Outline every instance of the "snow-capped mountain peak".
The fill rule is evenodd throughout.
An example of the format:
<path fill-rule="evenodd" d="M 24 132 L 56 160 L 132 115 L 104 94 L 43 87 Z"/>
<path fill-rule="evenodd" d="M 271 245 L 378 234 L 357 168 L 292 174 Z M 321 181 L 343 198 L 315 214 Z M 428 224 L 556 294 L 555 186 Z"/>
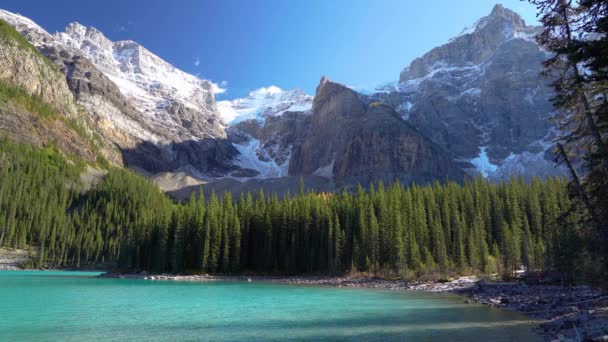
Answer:
<path fill-rule="evenodd" d="M 456 160 L 470 163 L 472 172 L 494 179 L 508 178 L 511 174 L 536 175 L 551 175 L 561 173 L 546 160 L 550 155 L 549 146 L 537 146 L 551 127 L 547 119 L 551 112 L 551 106 L 548 100 L 551 96 L 551 90 L 547 85 L 548 81 L 539 76 L 543 60 L 547 58 L 547 52 L 538 45 L 535 38 L 542 31 L 542 27 L 529 25 L 515 12 L 497 4 L 488 15 L 482 18 L 446 43 L 413 60 L 401 73 L 398 85 L 394 87 L 390 84 L 377 90 L 369 96 L 369 101 L 381 101 L 394 107 L 403 118 L 452 154 Z"/>
<path fill-rule="evenodd" d="M 449 40 L 451 42 L 463 37 L 474 34 L 482 34 L 482 31 L 487 30 L 492 30 L 499 26 L 502 30 L 505 39 L 520 38 L 533 40 L 534 35 L 538 33 L 538 27 L 531 26 L 527 26 L 524 20 L 517 13 L 498 4 L 497 3 L 489 15 L 480 19 L 471 26 L 464 28 L 460 34 Z M 491 25 L 494 23 L 499 23 L 496 25 Z"/>
<path fill-rule="evenodd" d="M 167 98 L 178 100 L 187 106 L 197 110 L 214 110 L 213 91 L 212 83 L 184 72 L 176 68 L 137 43 L 130 40 L 112 42 L 98 30 L 92 27 L 86 27 L 78 23 L 72 23 L 62 32 L 55 35 L 56 39 L 66 46 L 79 50 L 119 86 L 124 94 L 136 99 L 138 109 L 145 113 L 153 113 L 159 108 L 165 107 Z"/>
<path fill-rule="evenodd" d="M 133 107 L 143 114 L 147 123 L 166 141 L 176 141 L 193 140 L 211 137 L 225 137 L 225 133 L 220 124 L 220 119 L 216 107 L 214 93 L 222 90 L 219 86 L 209 81 L 187 73 L 170 64 L 141 45 L 131 40 L 113 41 L 108 38 L 99 30 L 93 27 L 88 27 L 76 22 L 69 24 L 64 31 L 52 35 L 28 18 L 0 9 L 0 17 L 14 27 L 39 49 L 49 48 L 68 52 L 69 55 L 84 57 L 115 84 Z"/>
<path fill-rule="evenodd" d="M 457 73 L 475 71 L 481 71 L 485 63 L 490 62 L 497 51 L 507 42 L 513 40 L 524 40 L 536 45 L 535 37 L 543 29 L 537 26 L 528 26 L 518 14 L 500 5 L 496 5 L 490 14 L 480 19 L 472 26 L 466 29 L 455 37 L 449 40 L 447 44 L 435 48 L 425 55 L 412 61 L 410 65 L 401 72 L 400 83 L 432 76 L 439 72 Z"/>
<path fill-rule="evenodd" d="M 312 107 L 313 97 L 307 94 L 301 89 L 284 90 L 275 86 L 270 86 L 257 89 L 249 93 L 247 97 L 226 101 L 219 101 L 217 105 L 223 119 L 226 123 L 235 124 L 246 120 L 255 119 L 262 123 L 269 116 L 280 116 L 287 111 L 309 111 Z"/>

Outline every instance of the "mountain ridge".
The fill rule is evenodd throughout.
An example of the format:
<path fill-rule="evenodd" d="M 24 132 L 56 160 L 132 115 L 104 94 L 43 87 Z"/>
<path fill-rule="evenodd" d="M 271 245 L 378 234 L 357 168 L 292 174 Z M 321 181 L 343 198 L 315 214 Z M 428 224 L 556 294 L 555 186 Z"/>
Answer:
<path fill-rule="evenodd" d="M 69 88 L 104 141 L 104 156 L 115 164 L 133 168 L 156 179 L 170 179 L 176 184 L 190 184 L 172 178 L 171 174 L 212 182 L 231 179 L 241 183 L 285 177 L 314 176 L 344 187 L 378 181 L 427 182 L 448 177 L 459 181 L 465 173 L 502 181 L 515 173 L 526 177 L 560 174 L 550 161 L 552 130 L 547 120 L 553 110 L 548 100 L 552 92 L 538 76 L 545 53 L 533 39 L 539 27 L 527 26 L 518 14 L 497 4 L 489 14 L 455 37 L 415 59 L 401 71 L 398 82 L 383 87 L 374 93 L 360 93 L 323 76 L 313 97 L 298 89 L 284 90 L 273 85 L 251 91 L 247 97 L 226 101 L 215 101 L 217 85 L 179 70 L 134 41 L 110 41 L 101 31 L 75 22 L 53 36 L 25 17 L 0 10 L 0 18 L 5 18 L 64 72 Z"/>
<path fill-rule="evenodd" d="M 103 150 L 105 157 L 116 165 L 133 167 L 154 172 L 188 169 L 199 175 L 231 168 L 230 159 L 238 152 L 225 140 L 226 136 L 216 106 L 213 92 L 215 87 L 212 83 L 180 71 L 133 41 L 111 42 L 96 28 L 88 28 L 76 23 L 68 25 L 66 32 L 51 35 L 31 20 L 0 9 L 0 19 L 5 19 L 63 71 L 74 95 L 104 140 L 105 146 Z M 206 158 L 198 158 L 199 153 L 208 154 L 210 150 L 218 150 Z"/>
<path fill-rule="evenodd" d="M 454 159 L 471 165 L 466 168 L 470 174 L 480 174 L 495 180 L 507 179 L 513 174 L 520 174 L 526 177 L 564 174 L 563 170 L 554 168 L 551 155 L 552 125 L 548 120 L 554 111 L 549 100 L 553 92 L 548 84 L 549 80 L 538 76 L 542 70 L 542 61 L 548 57 L 547 52 L 538 46 L 534 38 L 542 28 L 535 26 L 528 26 L 518 14 L 497 4 L 490 14 L 477 21 L 473 27 L 415 59 L 401 71 L 398 85 L 386 87 L 376 94 L 368 95 L 368 101 L 382 101 L 397 109 L 401 116 L 426 135 L 449 151 Z"/>

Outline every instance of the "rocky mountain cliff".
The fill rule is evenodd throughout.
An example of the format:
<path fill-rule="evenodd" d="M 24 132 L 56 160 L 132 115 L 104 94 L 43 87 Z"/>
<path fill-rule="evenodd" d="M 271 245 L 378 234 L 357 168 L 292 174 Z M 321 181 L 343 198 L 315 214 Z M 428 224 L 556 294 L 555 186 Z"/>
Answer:
<path fill-rule="evenodd" d="M 361 95 L 347 87 L 323 77 L 317 89 L 311 109 L 306 111 L 287 111 L 279 115 L 270 115 L 251 120 L 241 121 L 230 129 L 230 139 L 247 159 L 240 157 L 241 172 L 230 176 L 245 178 L 272 178 L 278 176 L 319 176 L 335 182 L 340 188 L 360 183 L 365 185 L 381 179 L 390 182 L 399 179 L 407 184 L 413 181 L 426 182 L 436 179 L 462 179 L 463 173 L 443 149 L 419 133 L 400 117 L 394 109 L 379 102 L 366 103 Z"/>
<path fill-rule="evenodd" d="M 358 93 L 340 84 L 331 81 L 323 77 L 317 89 L 313 107 L 313 114 L 306 119 L 305 134 L 295 140 L 289 170 L 289 175 L 312 174 L 331 176 L 338 184 L 367 184 L 379 180 L 391 182 L 397 179 L 407 184 L 413 181 L 420 182 L 427 182 L 437 179 L 462 179 L 462 172 L 443 149 L 419 133 L 406 122 L 402 120 L 394 109 L 380 102 L 365 103 Z"/>
<path fill-rule="evenodd" d="M 51 35 L 31 20 L 17 14 L 0 10 L 0 18 L 12 25 L 63 72 L 70 89 L 84 113 L 93 122 L 92 126 L 104 140 L 103 154 L 115 164 L 127 166 L 154 173 L 166 171 L 186 170 L 200 177 L 223 175 L 228 170 L 234 168 L 231 161 L 238 152 L 226 139 L 226 133 L 215 103 L 214 93 L 216 86 L 212 83 L 179 70 L 133 41 L 112 42 L 96 29 L 72 23 L 62 32 Z"/>
<path fill-rule="evenodd" d="M 549 101 L 553 91 L 548 87 L 549 80 L 539 76 L 542 69 L 541 62 L 547 58 L 547 53 L 538 46 L 534 38 L 540 31 L 539 27 L 527 26 L 518 14 L 497 4 L 490 14 L 480 20 L 444 45 L 435 48 L 414 61 L 401 72 L 399 82 L 396 86 L 383 88 L 377 93 L 369 96 L 368 101 L 381 101 L 397 109 L 402 118 L 417 128 L 425 135 L 448 151 L 454 160 L 470 163 L 469 171 L 495 179 L 504 179 L 514 174 L 522 174 L 527 177 L 536 175 L 541 176 L 561 173 L 550 160 L 550 148 L 553 135 L 551 123 L 547 120 L 551 115 L 553 109 Z"/>
<path fill-rule="evenodd" d="M 51 145 L 55 145 L 60 151 L 67 155 L 77 156 L 93 164 L 97 158 L 92 145 L 86 135 L 87 123 L 81 118 L 70 91 L 61 72 L 11 27 L 5 22 L 0 20 L 0 139 L 5 138 L 42 147 Z"/>
<path fill-rule="evenodd" d="M 500 180 L 519 174 L 526 177 L 562 174 L 563 170 L 554 167 L 551 157 L 553 133 L 549 118 L 553 110 L 549 100 L 552 95 L 548 80 L 539 76 L 546 53 L 535 43 L 535 37 L 540 31 L 539 27 L 527 26 L 518 14 L 497 4 L 491 13 L 454 38 L 411 62 L 401 73 L 398 82 L 363 95 L 324 79 L 317 90 L 312 110 L 299 113 L 287 113 L 264 121 L 265 116 L 245 115 L 241 117 L 257 120 L 236 120 L 231 137 L 237 148 L 249 157 L 242 166 L 259 172 L 246 172 L 239 175 L 267 178 L 279 175 L 322 175 L 333 180 L 345 179 L 380 178 L 420 179 L 414 175 L 418 171 L 430 169 L 438 165 L 413 166 L 396 157 L 416 159 L 414 151 L 427 144 L 420 143 L 414 148 L 397 148 L 404 144 L 403 137 L 392 130 L 396 127 L 408 127 L 411 131 L 430 140 L 436 148 L 419 153 L 422 161 L 433 157 L 443 167 L 428 173 L 429 178 L 447 176 L 454 177 L 453 165 L 472 175 L 480 174 L 491 179 Z M 236 100 L 232 103 L 247 103 L 247 100 Z M 450 163 L 443 161 L 443 155 L 447 155 Z M 396 114 L 390 113 L 389 108 L 395 109 Z"/>

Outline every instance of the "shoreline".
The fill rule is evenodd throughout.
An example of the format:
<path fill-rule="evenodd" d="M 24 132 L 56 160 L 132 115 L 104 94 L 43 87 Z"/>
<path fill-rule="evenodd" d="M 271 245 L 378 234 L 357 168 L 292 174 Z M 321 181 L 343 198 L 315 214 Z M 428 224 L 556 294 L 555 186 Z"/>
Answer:
<path fill-rule="evenodd" d="M 520 282 L 491 282 L 472 276 L 460 277 L 448 282 L 410 282 L 402 279 L 396 280 L 388 280 L 376 277 L 364 277 L 296 276 L 231 276 L 151 274 L 144 272 L 137 274 L 124 274 L 108 272 L 97 276 L 101 278 L 183 281 L 192 282 L 211 282 L 215 281 L 240 282 L 254 282 L 286 285 L 319 286 L 342 288 L 360 288 L 402 291 L 417 291 L 441 293 L 451 293 L 463 296 L 465 304 L 474 303 L 518 312 L 539 322 L 534 331 L 546 341 L 608 341 L 608 293 L 588 286 L 579 286 L 568 288 L 555 285 L 531 285 Z"/>

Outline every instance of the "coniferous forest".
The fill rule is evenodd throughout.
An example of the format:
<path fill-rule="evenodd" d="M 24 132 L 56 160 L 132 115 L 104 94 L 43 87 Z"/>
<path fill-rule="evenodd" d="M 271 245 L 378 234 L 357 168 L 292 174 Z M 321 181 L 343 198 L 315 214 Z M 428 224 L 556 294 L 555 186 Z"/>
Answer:
<path fill-rule="evenodd" d="M 151 182 L 126 170 L 111 167 L 105 177 L 89 191 L 84 190 L 79 178 L 81 163 L 66 160 L 52 147 L 41 149 L 11 143 L 0 141 L 0 246 L 29 249 L 28 266 L 78 267 L 87 264 L 106 263 L 123 270 L 178 273 L 337 274 L 364 272 L 395 276 L 417 277 L 472 273 L 496 273 L 508 277 L 521 268 L 547 273 L 551 272 L 571 281 L 578 274 L 592 274 L 594 265 L 584 243 L 586 237 L 576 213 L 562 214 L 571 207 L 565 179 L 533 180 L 530 184 L 518 179 L 492 185 L 482 178 L 471 179 L 463 184 L 452 183 L 405 187 L 399 184 L 385 185 L 380 183 L 368 190 L 360 189 L 354 193 L 301 193 L 279 200 L 276 194 L 254 193 L 236 199 L 227 194 L 212 194 L 207 198 L 192 197 L 186 204 L 174 203 Z"/>
<path fill-rule="evenodd" d="M 439 277 L 469 273 L 498 274 L 508 278 L 521 269 L 553 276 L 563 281 L 606 281 L 608 276 L 608 148 L 606 141 L 608 129 L 608 57 L 608 8 L 603 0 L 586 0 L 575 4 L 559 0 L 530 0 L 538 9 L 543 31 L 537 37 L 538 43 L 553 54 L 544 63 L 545 72 L 554 89 L 556 160 L 568 172 L 568 178 L 533 179 L 530 183 L 516 177 L 501 183 L 491 183 L 482 178 L 467 179 L 463 184 L 451 182 L 422 185 L 380 184 L 353 192 L 327 193 L 300 192 L 279 200 L 278 194 L 254 193 L 232 198 L 229 193 L 192 198 L 185 203 L 175 203 L 150 181 L 129 171 L 101 163 L 108 173 L 89 189 L 80 181 L 87 164 L 76 158 L 63 155 L 53 146 L 37 148 L 0 139 L 0 246 L 28 250 L 28 267 L 78 267 L 102 264 L 122 270 L 177 273 L 338 274 L 361 272 L 412 278 L 430 276 Z M 31 105 L 28 109 L 43 114 L 52 110 L 39 101 L 11 88 L 4 96 Z"/>

